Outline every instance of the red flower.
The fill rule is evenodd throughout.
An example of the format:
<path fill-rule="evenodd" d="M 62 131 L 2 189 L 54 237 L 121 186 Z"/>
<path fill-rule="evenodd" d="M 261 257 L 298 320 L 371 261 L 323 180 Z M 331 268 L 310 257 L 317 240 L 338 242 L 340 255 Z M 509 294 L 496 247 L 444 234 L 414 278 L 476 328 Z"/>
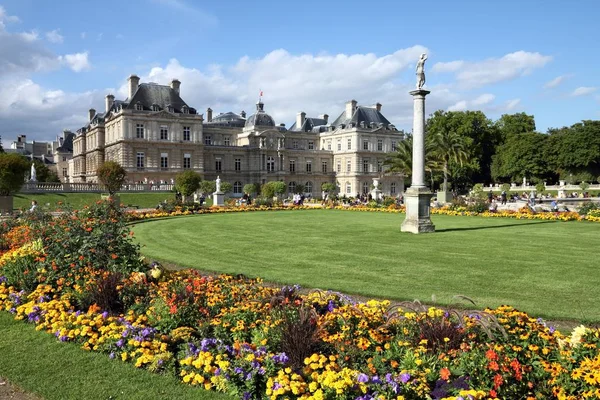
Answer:
<path fill-rule="evenodd" d="M 443 380 L 448 381 L 451 374 L 450 370 L 447 368 L 445 367 L 440 370 L 440 378 Z"/>
<path fill-rule="evenodd" d="M 502 385 L 503 381 L 503 379 L 501 375 L 500 374 L 496 374 L 494 377 L 494 388 L 497 389 Z"/>

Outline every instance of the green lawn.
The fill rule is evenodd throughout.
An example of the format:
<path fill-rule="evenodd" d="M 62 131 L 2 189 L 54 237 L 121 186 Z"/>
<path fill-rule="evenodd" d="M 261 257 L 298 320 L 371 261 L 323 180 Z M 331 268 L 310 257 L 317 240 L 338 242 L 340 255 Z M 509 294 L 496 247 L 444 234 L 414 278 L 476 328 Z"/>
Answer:
<path fill-rule="evenodd" d="M 600 322 L 600 273 L 596 256 L 600 235 L 600 223 L 528 221 L 471 217 L 432 216 L 437 232 L 433 234 L 417 235 L 399 232 L 404 214 L 395 214 L 320 210 L 311 211 L 216 214 L 174 218 L 137 224 L 134 228 L 137 237 L 143 245 L 142 252 L 149 258 L 203 270 L 262 277 L 268 281 L 301 285 L 307 287 L 339 290 L 347 293 L 402 300 L 418 300 L 431 303 L 433 296 L 438 304 L 455 303 L 454 294 L 471 297 L 479 307 L 509 304 L 533 315 L 553 319 L 569 319 Z"/>
<path fill-rule="evenodd" d="M 100 193 L 44 193 L 38 194 L 20 193 L 14 196 L 14 209 L 30 208 L 32 200 L 37 200 L 38 206 L 42 209 L 52 211 L 56 209 L 58 202 L 67 203 L 76 208 L 80 208 L 87 204 L 92 204 L 101 198 Z M 129 205 L 136 205 L 142 208 L 154 208 L 162 201 L 166 199 L 171 200 L 175 198 L 174 193 L 164 192 L 156 193 L 150 192 L 134 193 L 128 192 L 119 194 L 122 204 Z"/>
<path fill-rule="evenodd" d="M 75 345 L 58 342 L 54 336 L 35 330 L 33 325 L 13 320 L 13 316 L 5 312 L 0 312 L 0 376 L 24 390 L 47 400 L 103 400 L 192 399 L 196 400 L 221 399 L 225 400 L 233 398 L 213 392 L 209 392 L 180 383 L 175 377 L 154 374 L 117 360 L 110 360 L 106 355 L 86 352 Z"/>

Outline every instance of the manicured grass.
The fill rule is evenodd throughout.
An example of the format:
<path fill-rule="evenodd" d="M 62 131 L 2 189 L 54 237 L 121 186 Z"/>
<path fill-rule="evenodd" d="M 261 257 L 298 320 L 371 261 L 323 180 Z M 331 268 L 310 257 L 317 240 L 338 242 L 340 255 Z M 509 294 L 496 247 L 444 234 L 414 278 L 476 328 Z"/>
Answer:
<path fill-rule="evenodd" d="M 13 316 L 5 312 L 0 312 L 0 376 L 24 390 L 35 394 L 47 400 L 84 400 L 113 399 L 117 400 L 178 399 L 233 399 L 231 397 L 189 386 L 179 382 L 175 377 L 154 374 L 117 360 L 111 360 L 105 355 L 87 352 L 72 344 L 60 343 L 53 336 L 43 332 L 36 331 L 33 325 L 13 320 Z"/>
<path fill-rule="evenodd" d="M 552 319 L 570 319 L 600 322 L 600 273 L 596 256 L 600 235 L 600 224 L 581 222 L 558 222 L 470 217 L 432 216 L 437 232 L 433 234 L 415 235 L 399 232 L 403 214 L 316 210 L 314 211 L 233 213 L 181 217 L 138 224 L 134 228 L 137 237 L 143 245 L 142 252 L 149 258 L 203 270 L 262 277 L 268 281 L 291 284 L 297 283 L 307 287 L 339 290 L 347 293 L 402 300 L 418 300 L 431 303 L 434 295 L 438 304 L 456 303 L 453 295 L 463 295 L 473 299 L 479 308 L 508 304 L 534 315 Z"/>
<path fill-rule="evenodd" d="M 36 200 L 40 209 L 52 211 L 58 208 L 57 203 L 60 202 L 68 204 L 75 208 L 80 208 L 87 204 L 92 204 L 101 199 L 100 193 L 45 193 L 37 194 L 21 193 L 14 196 L 14 209 L 30 209 L 32 200 Z M 174 193 L 163 192 L 157 193 L 148 192 L 136 193 L 127 192 L 129 193 L 119 193 L 121 203 L 125 205 L 135 205 L 141 208 L 155 208 L 158 204 L 164 200 L 171 200 L 175 198 Z"/>

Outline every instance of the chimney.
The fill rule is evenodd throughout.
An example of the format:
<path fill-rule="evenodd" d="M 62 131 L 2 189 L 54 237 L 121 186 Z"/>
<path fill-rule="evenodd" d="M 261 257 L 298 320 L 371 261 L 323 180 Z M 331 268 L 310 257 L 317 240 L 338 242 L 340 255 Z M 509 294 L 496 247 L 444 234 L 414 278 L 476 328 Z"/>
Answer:
<path fill-rule="evenodd" d="M 114 103 L 114 99 L 115 99 L 114 95 L 110 94 L 107 94 L 105 98 L 105 110 L 107 114 L 112 107 Z"/>
<path fill-rule="evenodd" d="M 306 112 L 301 112 L 299 113 L 297 113 L 296 122 L 296 129 L 300 131 L 305 121 Z"/>
<path fill-rule="evenodd" d="M 139 85 L 140 78 L 137 75 L 133 74 L 131 74 L 128 80 L 129 84 L 129 100 L 131 101 Z"/>
<path fill-rule="evenodd" d="M 329 118 L 328 114 L 323 114 L 319 116 L 319 118 L 324 120 L 327 125 L 328 122 L 328 116 Z"/>
<path fill-rule="evenodd" d="M 380 112 L 382 107 L 382 104 L 378 102 L 377 104 L 376 102 L 375 109 L 379 112 Z"/>
<path fill-rule="evenodd" d="M 89 121 L 93 121 L 92 120 L 96 114 L 96 110 L 92 108 L 93 109 L 89 109 Z"/>
<path fill-rule="evenodd" d="M 246 117 L 246 112 L 242 110 L 240 113 L 240 116 L 245 119 Z"/>
<path fill-rule="evenodd" d="M 179 95 L 180 93 L 180 88 L 181 82 L 177 79 L 172 79 L 170 87 Z M 210 123 L 210 118 L 209 121 Z"/>
<path fill-rule="evenodd" d="M 348 119 L 352 118 L 353 115 L 356 109 L 357 104 L 356 100 L 351 100 L 346 103 L 346 118 Z"/>
<path fill-rule="evenodd" d="M 212 122 L 212 114 L 213 110 L 210 108 L 208 108 L 206 113 L 207 115 L 207 122 Z"/>

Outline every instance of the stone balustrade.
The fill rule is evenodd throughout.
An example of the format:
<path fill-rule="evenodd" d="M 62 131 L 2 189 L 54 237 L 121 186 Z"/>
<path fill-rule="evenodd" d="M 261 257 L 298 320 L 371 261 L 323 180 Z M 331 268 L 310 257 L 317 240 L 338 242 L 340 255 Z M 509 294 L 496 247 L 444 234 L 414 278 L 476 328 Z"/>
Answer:
<path fill-rule="evenodd" d="M 66 193 L 71 192 L 84 192 L 99 193 L 106 192 L 103 185 L 95 183 L 60 183 L 38 182 L 26 182 L 20 191 L 23 193 L 43 193 L 62 192 Z M 174 184 L 162 184 L 156 183 L 152 184 L 148 183 L 130 184 L 126 183 L 121 187 L 120 192 L 139 192 L 158 191 L 169 192 L 174 190 Z"/>

